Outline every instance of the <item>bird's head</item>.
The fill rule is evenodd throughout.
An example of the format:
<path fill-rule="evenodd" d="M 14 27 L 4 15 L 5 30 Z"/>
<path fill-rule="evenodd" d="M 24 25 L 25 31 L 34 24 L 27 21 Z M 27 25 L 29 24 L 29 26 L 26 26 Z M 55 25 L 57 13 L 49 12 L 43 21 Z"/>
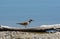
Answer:
<path fill-rule="evenodd" d="M 35 20 L 29 19 L 29 23 L 30 22 Z"/>

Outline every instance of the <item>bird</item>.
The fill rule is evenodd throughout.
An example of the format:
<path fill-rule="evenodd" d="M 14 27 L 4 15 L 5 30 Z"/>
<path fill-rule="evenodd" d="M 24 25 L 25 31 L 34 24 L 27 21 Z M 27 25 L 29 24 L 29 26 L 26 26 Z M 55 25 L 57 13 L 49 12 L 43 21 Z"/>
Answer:
<path fill-rule="evenodd" d="M 29 25 L 32 21 L 33 21 L 35 20 L 29 19 L 28 21 L 17 23 L 17 24 L 25 26 L 26 29 L 28 24 Z"/>

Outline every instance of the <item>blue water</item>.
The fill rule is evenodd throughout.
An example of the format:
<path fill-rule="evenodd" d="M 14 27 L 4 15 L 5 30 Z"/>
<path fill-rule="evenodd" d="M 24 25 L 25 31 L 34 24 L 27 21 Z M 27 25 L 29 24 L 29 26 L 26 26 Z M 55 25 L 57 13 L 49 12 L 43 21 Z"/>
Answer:
<path fill-rule="evenodd" d="M 33 18 L 31 19 L 36 20 L 30 24 L 29 27 L 34 27 L 39 26 L 45 24 L 59 24 L 60 22 L 60 0 L 0 0 L 0 25 L 3 24 L 1 25 L 5 25 L 17 27 L 22 27 L 16 24 L 17 22 L 21 22 L 29 19 L 29 18 Z"/>

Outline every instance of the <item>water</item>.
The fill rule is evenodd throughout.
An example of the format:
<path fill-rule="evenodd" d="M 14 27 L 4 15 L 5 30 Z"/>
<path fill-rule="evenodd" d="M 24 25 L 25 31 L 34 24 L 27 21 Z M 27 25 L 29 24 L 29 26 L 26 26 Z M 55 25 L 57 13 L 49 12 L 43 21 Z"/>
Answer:
<path fill-rule="evenodd" d="M 30 18 L 33 18 L 31 19 L 35 20 L 31 25 L 30 23 L 29 27 L 33 26 L 36 27 L 34 26 L 39 26 L 43 24 L 56 24 L 60 23 L 59 20 L 60 22 L 60 0 L 0 0 L 0 26 L 2 24 L 3 25 L 7 25 L 17 27 L 22 27 L 16 24 L 17 22 L 21 22 L 26 20 Z"/>

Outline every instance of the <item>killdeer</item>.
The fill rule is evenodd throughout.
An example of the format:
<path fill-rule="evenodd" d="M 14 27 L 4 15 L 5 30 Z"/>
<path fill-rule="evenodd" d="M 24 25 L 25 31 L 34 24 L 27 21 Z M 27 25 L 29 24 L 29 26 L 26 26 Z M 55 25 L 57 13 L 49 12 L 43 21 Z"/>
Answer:
<path fill-rule="evenodd" d="M 29 21 L 22 22 L 20 23 L 16 23 L 24 26 L 25 26 L 26 29 L 28 24 L 29 25 L 33 20 L 31 19 L 29 19 Z"/>

